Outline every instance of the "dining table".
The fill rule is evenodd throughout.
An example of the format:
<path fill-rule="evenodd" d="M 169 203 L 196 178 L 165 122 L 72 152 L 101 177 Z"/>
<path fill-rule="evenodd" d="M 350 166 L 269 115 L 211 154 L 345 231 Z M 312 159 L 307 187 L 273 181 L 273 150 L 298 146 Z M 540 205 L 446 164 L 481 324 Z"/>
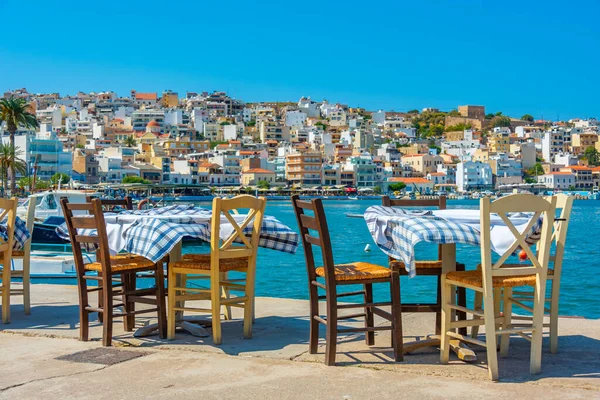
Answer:
<path fill-rule="evenodd" d="M 168 257 L 170 263 L 182 260 L 183 238 L 194 238 L 204 242 L 210 242 L 212 210 L 192 205 L 172 205 L 144 210 L 125 210 L 118 212 L 108 212 L 104 213 L 110 253 L 115 254 L 125 252 L 142 256 L 156 263 Z M 264 215 L 259 240 L 259 246 L 281 252 L 294 254 L 298 248 L 299 238 L 297 233 L 274 217 Z M 179 312 L 177 326 L 196 336 L 204 337 L 210 334 L 201 326 L 210 322 L 193 319 L 185 319 Z M 235 230 L 226 218 L 221 218 L 221 239 L 226 239 Z M 134 333 L 136 337 L 147 336 L 157 331 L 157 324 L 152 324 L 139 329 Z M 57 235 L 65 240 L 69 240 L 66 222 L 56 228 Z M 94 229 L 78 229 L 78 234 L 93 236 L 97 234 Z M 240 223 L 246 218 L 246 214 L 234 214 L 233 218 Z M 248 224 L 244 230 L 246 234 L 251 235 L 252 224 Z M 86 248 L 87 251 L 94 252 L 95 248 Z M 178 287 L 182 282 L 176 282 Z"/>
<path fill-rule="evenodd" d="M 410 277 L 414 277 L 417 273 L 415 266 L 415 246 L 422 241 L 441 245 L 442 274 L 456 271 L 456 244 L 462 244 L 480 247 L 480 211 L 476 209 L 454 209 L 434 210 L 380 206 L 369 206 L 362 216 L 375 243 L 380 250 L 389 256 L 404 262 L 405 267 Z M 491 215 L 491 249 L 498 254 L 503 254 L 514 243 L 514 238 L 505 222 L 499 216 Z M 532 213 L 512 213 L 508 217 L 520 234 L 529 228 L 525 241 L 530 245 L 539 240 L 542 221 L 540 218 L 531 225 Z M 406 353 L 425 347 L 440 345 L 440 335 L 427 335 L 425 339 L 403 344 Z M 476 355 L 468 346 L 457 340 L 451 340 L 451 346 L 460 359 L 467 361 L 476 361 Z M 446 299 L 442 290 L 442 302 L 455 302 L 456 298 Z"/>

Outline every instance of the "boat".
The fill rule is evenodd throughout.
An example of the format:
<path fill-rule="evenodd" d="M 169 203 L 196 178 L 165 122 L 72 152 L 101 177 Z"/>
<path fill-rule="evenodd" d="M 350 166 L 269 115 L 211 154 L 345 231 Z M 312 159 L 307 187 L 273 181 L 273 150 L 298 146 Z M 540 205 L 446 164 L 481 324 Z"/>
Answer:
<path fill-rule="evenodd" d="M 588 197 L 591 200 L 600 200 L 600 192 L 598 188 L 599 187 L 594 187 L 592 191 Z"/>
<path fill-rule="evenodd" d="M 85 203 L 87 196 L 91 194 L 90 192 L 77 191 L 71 190 L 59 190 L 55 191 L 47 191 L 29 196 L 36 198 L 34 229 L 32 233 L 32 243 L 58 244 L 64 242 L 56 233 L 56 228 L 64 222 L 64 218 L 60 204 L 60 199 L 66 197 L 72 203 Z M 29 198 L 17 207 L 17 215 L 22 218 L 26 218 L 30 200 Z"/>
<path fill-rule="evenodd" d="M 348 196 L 348 199 L 351 200 L 357 200 L 359 199 L 358 196 Z"/>

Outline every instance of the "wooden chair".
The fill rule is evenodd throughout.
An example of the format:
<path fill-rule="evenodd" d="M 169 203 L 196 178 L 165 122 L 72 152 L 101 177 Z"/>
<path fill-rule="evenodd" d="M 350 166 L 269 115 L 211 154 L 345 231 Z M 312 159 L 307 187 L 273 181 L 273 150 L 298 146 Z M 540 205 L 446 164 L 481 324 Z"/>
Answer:
<path fill-rule="evenodd" d="M 10 323 L 10 306 L 11 284 L 11 275 L 12 253 L 16 216 L 16 212 L 18 204 L 17 198 L 8 199 L 0 199 L 0 208 L 2 211 L 0 214 L 0 221 L 7 217 L 7 241 L 0 237 L 0 251 L 2 254 L 2 263 L 3 267 L 2 272 L 2 284 L 0 287 L 2 298 L 2 321 L 6 324 Z"/>
<path fill-rule="evenodd" d="M 554 254 L 551 254 L 549 259 L 553 267 L 549 269 L 547 278 L 551 283 L 551 287 L 550 296 L 545 299 L 545 302 L 549 303 L 549 307 L 543 310 L 548 313 L 549 323 L 544 325 L 544 327 L 549 327 L 550 343 L 550 352 L 554 354 L 558 351 L 558 326 L 560 286 L 562 271 L 562 266 L 569 222 L 574 197 L 563 194 L 556 195 L 556 208 L 560 211 L 560 215 L 555 219 L 553 229 L 552 240 L 555 245 Z M 506 288 L 507 293 L 504 295 L 512 303 L 533 313 L 533 309 L 522 302 L 532 302 L 534 292 L 525 290 L 513 292 L 511 288 Z M 512 316 L 512 326 L 518 326 L 523 323 L 513 321 L 532 321 L 532 316 Z"/>
<path fill-rule="evenodd" d="M 169 284 L 168 293 L 168 339 L 174 339 L 175 335 L 176 311 L 185 311 L 206 312 L 212 314 L 212 326 L 213 340 L 215 344 L 222 344 L 221 323 L 221 306 L 244 308 L 244 336 L 249 339 L 252 335 L 252 325 L 254 301 L 256 265 L 256 258 L 266 201 L 264 197 L 258 198 L 248 195 L 242 195 L 231 199 L 214 198 L 213 202 L 211 228 L 211 254 L 188 254 L 183 260 L 170 263 L 168 277 Z M 177 282 L 186 282 L 189 275 L 201 275 L 208 276 L 210 281 L 210 289 L 192 288 Z M 221 220 L 223 216 L 234 228 L 229 238 L 221 240 Z M 185 300 L 211 300 L 211 308 L 194 308 L 185 306 Z M 225 276 L 230 270 L 246 273 L 245 284 L 239 283 L 243 280 L 230 280 Z M 242 223 L 236 222 L 234 210 L 248 209 L 248 212 Z M 248 226 L 252 226 L 251 236 L 247 236 L 243 230 Z M 230 292 L 244 293 L 242 295 L 231 297 Z"/>
<path fill-rule="evenodd" d="M 309 350 L 312 355 L 317 353 L 320 323 L 326 326 L 326 344 L 325 365 L 335 365 L 337 333 L 366 332 L 366 345 L 374 345 L 374 331 L 390 330 L 395 361 L 403 361 L 403 348 L 401 312 L 399 290 L 399 275 L 397 270 L 364 262 L 356 262 L 335 265 L 326 218 L 321 199 L 303 201 L 295 194 L 292 201 L 297 218 L 305 254 L 309 285 L 310 303 L 310 329 Z M 383 283 L 390 285 L 391 302 L 374 302 L 372 284 Z M 364 328 L 339 328 L 337 321 L 365 317 Z M 338 304 L 338 298 L 362 294 L 365 303 Z M 337 288 L 344 285 L 363 285 L 363 290 L 338 294 Z M 313 246 L 320 247 L 323 266 L 316 269 Z M 374 326 L 374 318 L 375 314 L 391 322 L 391 326 Z M 364 312 L 340 316 L 337 311 L 361 307 Z M 319 300 L 326 300 L 326 317 L 322 318 L 319 311 Z M 318 287 L 326 291 L 324 296 L 318 296 Z M 391 313 L 378 307 L 391 306 Z M 323 278 L 324 284 L 317 280 Z M 307 211 L 314 215 L 309 215 Z"/>
<path fill-rule="evenodd" d="M 66 198 L 62 198 L 61 203 L 72 245 L 77 273 L 80 309 L 80 340 L 87 341 L 89 334 L 89 314 L 96 312 L 103 315 L 103 335 L 102 342 L 104 346 L 110 346 L 112 341 L 113 317 L 124 317 L 125 328 L 129 331 L 133 330 L 132 316 L 140 314 L 157 312 L 158 316 L 159 331 L 161 338 L 166 338 L 166 317 L 164 283 L 164 275 L 162 266 L 143 257 L 129 254 L 110 257 L 106 227 L 103 213 L 101 200 L 93 199 L 91 203 L 77 204 L 70 204 Z M 156 288 L 138 289 L 130 284 L 131 280 L 127 277 L 143 271 L 150 271 L 154 273 Z M 84 263 L 80 244 L 98 244 L 97 259 L 95 263 Z M 102 306 L 96 307 L 90 306 L 88 296 L 92 292 L 102 293 L 103 302 Z M 93 229 L 97 230 L 97 236 L 78 235 L 77 229 Z M 136 302 L 153 305 L 154 308 L 135 310 L 133 306 Z M 87 284 L 90 280 L 98 282 L 101 286 L 89 289 Z M 118 305 L 113 302 L 114 296 L 122 296 L 124 301 Z M 87 211 L 89 215 L 73 215 L 73 211 Z M 118 307 L 123 307 L 123 313 L 117 313 L 113 311 Z M 112 283 L 115 277 L 120 278 L 120 282 Z"/>
<path fill-rule="evenodd" d="M 449 361 L 450 339 L 455 338 L 486 347 L 489 377 L 493 380 L 498 380 L 498 369 L 496 335 L 501 335 L 500 354 L 506 356 L 510 334 L 517 334 L 531 341 L 530 372 L 535 374 L 540 372 L 544 305 L 545 292 L 556 200 L 554 197 L 549 200 L 532 195 L 510 195 L 491 202 L 489 198 L 480 199 L 481 227 L 481 270 L 449 272 L 442 277 L 443 285 L 442 332 L 440 361 L 445 364 Z M 506 289 L 518 286 L 534 286 L 533 323 L 527 327 L 511 327 L 512 307 L 506 305 L 502 318 L 497 315 L 494 296 L 498 293 L 496 289 L 505 289 L 505 293 L 510 293 Z M 506 252 L 494 264 L 492 261 L 490 216 L 495 212 L 506 224 L 515 240 Z M 477 308 L 469 309 L 455 304 L 452 287 L 463 287 L 482 293 L 483 301 L 483 310 Z M 543 217 L 539 250 L 536 255 L 524 239 L 541 215 Z M 532 212 L 533 216 L 521 234 L 507 217 L 512 212 Z M 456 328 L 475 326 L 484 325 L 486 333 L 484 341 L 455 332 Z M 505 262 L 521 246 L 531 264 L 509 264 Z M 473 315 L 473 319 L 454 320 L 453 311 L 463 311 Z M 531 332 L 531 337 L 524 333 Z"/>
<path fill-rule="evenodd" d="M 122 199 L 101 199 L 102 208 L 106 212 L 116 211 L 115 209 L 118 207 L 125 210 L 133 210 L 133 204 L 131 196 L 127 196 Z M 86 196 L 86 202 L 91 203 L 91 200 L 95 197 L 91 196 Z"/>
<path fill-rule="evenodd" d="M 442 307 L 441 296 L 441 279 L 442 273 L 441 246 L 438 246 L 438 260 L 428 260 L 416 261 L 415 265 L 417 272 L 417 276 L 437 276 L 437 281 L 436 302 L 427 304 L 417 303 L 404 303 L 400 301 L 402 305 L 402 312 L 413 312 L 417 313 L 426 312 L 436 312 L 436 334 L 440 334 L 441 330 L 441 311 Z M 441 196 L 437 199 L 421 199 L 417 200 L 407 199 L 391 199 L 387 196 L 382 196 L 382 205 L 389 207 L 434 207 L 441 210 L 446 210 L 446 196 Z M 389 256 L 389 264 L 390 268 L 397 269 L 401 276 L 407 276 L 408 273 L 403 262 Z M 466 306 L 466 292 L 464 288 L 458 288 L 458 305 Z M 465 271 L 465 265 L 457 262 L 456 267 L 456 271 Z M 466 334 L 466 328 L 461 328 L 461 333 Z M 400 294 L 403 292 L 400 287 Z"/>
<path fill-rule="evenodd" d="M 31 286 L 30 279 L 30 265 L 31 247 L 35 218 L 35 208 L 37 204 L 38 196 L 31 196 L 29 199 L 26 221 L 26 226 L 31 236 L 24 245 L 22 250 L 13 250 L 12 255 L 12 259 L 22 259 L 22 270 L 11 270 L 11 277 L 22 277 L 22 289 L 11 288 L 11 295 L 23 295 L 24 310 L 26 315 L 30 315 L 31 306 L 30 305 L 30 290 Z"/>

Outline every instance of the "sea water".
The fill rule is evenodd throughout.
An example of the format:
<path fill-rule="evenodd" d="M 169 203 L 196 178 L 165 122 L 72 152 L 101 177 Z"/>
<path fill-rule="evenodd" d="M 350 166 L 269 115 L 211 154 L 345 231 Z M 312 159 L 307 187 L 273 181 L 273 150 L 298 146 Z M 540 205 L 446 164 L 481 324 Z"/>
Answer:
<path fill-rule="evenodd" d="M 560 314 L 590 318 L 600 318 L 600 307 L 592 300 L 600 296 L 600 268 L 598 264 L 600 233 L 600 201 L 575 201 L 572 211 L 563 265 L 560 299 Z M 379 198 L 371 200 L 324 200 L 324 206 L 329 227 L 335 263 L 362 261 L 387 266 L 387 257 L 375 244 L 362 218 L 349 218 L 346 214 L 362 214 L 369 206 L 382 204 Z M 258 250 L 257 269 L 256 294 L 262 296 L 301 299 L 308 299 L 308 281 L 303 249 L 301 243 L 295 255 L 264 248 Z M 434 302 L 436 290 L 435 277 L 422 276 L 414 278 L 401 277 L 402 302 Z M 266 214 L 273 216 L 296 231 L 298 231 L 296 219 L 290 201 L 267 201 Z M 459 244 L 457 248 L 457 261 L 466 264 L 468 269 L 474 269 L 480 261 L 480 252 L 478 247 Z M 416 246 L 416 259 L 437 259 L 437 245 L 423 242 Z M 477 209 L 479 202 L 475 200 L 448 201 L 448 208 L 464 208 Z M 389 299 L 389 292 L 385 285 L 374 285 L 375 301 L 384 301 Z M 208 245 L 190 245 L 184 244 L 184 253 L 209 252 Z M 371 244 L 371 251 L 364 252 L 365 244 Z M 210 204 L 202 203 L 199 206 L 210 207 Z"/>

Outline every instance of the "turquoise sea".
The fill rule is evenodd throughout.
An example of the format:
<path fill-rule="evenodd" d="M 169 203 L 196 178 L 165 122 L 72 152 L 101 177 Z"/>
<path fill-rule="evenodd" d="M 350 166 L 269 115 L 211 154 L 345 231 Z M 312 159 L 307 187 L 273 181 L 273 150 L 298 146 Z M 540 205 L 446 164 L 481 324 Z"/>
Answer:
<path fill-rule="evenodd" d="M 600 232 L 600 201 L 575 201 L 572 212 L 563 267 L 560 303 L 560 314 L 590 318 L 600 318 L 600 307 L 590 307 L 589 299 L 600 296 L 600 269 L 598 265 Z M 347 213 L 362 214 L 368 206 L 380 204 L 380 199 L 351 201 L 345 200 L 325 200 L 324 204 L 330 230 L 335 262 L 340 263 L 356 261 L 365 261 L 387 266 L 387 257 L 374 243 L 363 219 L 346 217 Z M 308 283 L 303 250 L 301 245 L 295 255 L 260 248 L 258 254 L 256 291 L 258 296 L 264 296 L 301 299 L 308 299 Z M 433 301 L 435 294 L 435 277 L 419 277 L 415 278 L 401 277 L 403 301 Z M 290 201 L 268 201 L 266 213 L 275 217 L 297 231 L 297 223 Z M 465 245 L 457 245 L 457 261 L 467 264 L 467 269 L 476 267 L 479 262 L 479 247 Z M 437 255 L 437 245 L 421 243 L 417 245 L 417 257 L 421 259 L 435 259 Z M 470 208 L 477 209 L 479 202 L 475 200 L 449 201 L 448 208 Z M 385 300 L 390 293 L 381 285 L 374 286 L 382 286 L 375 291 L 376 300 Z M 207 252 L 208 246 L 184 246 L 184 252 Z M 371 252 L 364 252 L 365 244 L 371 244 Z"/>

